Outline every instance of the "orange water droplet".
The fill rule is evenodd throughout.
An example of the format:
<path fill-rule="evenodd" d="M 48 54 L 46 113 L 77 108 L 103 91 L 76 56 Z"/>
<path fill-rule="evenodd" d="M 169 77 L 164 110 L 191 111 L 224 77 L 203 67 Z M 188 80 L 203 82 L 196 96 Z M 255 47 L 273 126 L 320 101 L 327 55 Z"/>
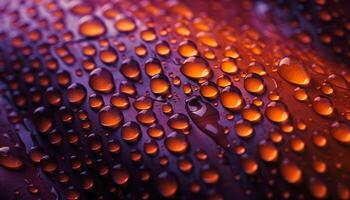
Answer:
<path fill-rule="evenodd" d="M 191 41 L 187 41 L 180 43 L 178 50 L 179 54 L 184 57 L 186 58 L 194 56 L 197 56 L 198 55 L 198 51 L 196 45 Z"/>
<path fill-rule="evenodd" d="M 247 91 L 251 93 L 260 95 L 264 93 L 265 89 L 264 82 L 262 78 L 259 75 L 255 74 L 248 74 L 244 79 L 244 87 Z"/>
<path fill-rule="evenodd" d="M 137 92 L 136 88 L 134 84 L 126 81 L 122 81 L 119 87 L 119 90 L 121 94 L 124 94 L 130 96 L 134 96 L 138 93 Z"/>
<path fill-rule="evenodd" d="M 161 95 L 165 95 L 169 93 L 170 91 L 170 84 L 168 80 L 165 76 L 159 74 L 152 77 L 150 85 L 151 89 L 151 90 L 154 94 Z"/>
<path fill-rule="evenodd" d="M 327 169 L 327 164 L 323 161 L 319 159 L 315 158 L 313 158 L 313 168 L 316 172 L 321 173 L 325 173 Z"/>
<path fill-rule="evenodd" d="M 132 60 L 128 60 L 124 61 L 120 68 L 121 73 L 127 78 L 131 80 L 138 81 L 140 79 L 141 75 L 140 66 L 139 68 L 139 63 L 137 61 L 130 59 Z"/>
<path fill-rule="evenodd" d="M 143 110 L 139 112 L 136 117 L 138 121 L 139 122 L 144 125 L 147 126 L 149 126 L 153 124 L 157 121 L 157 119 L 154 112 L 150 110 Z"/>
<path fill-rule="evenodd" d="M 140 139 L 141 135 L 141 130 L 138 124 L 134 122 L 126 122 L 121 129 L 121 132 L 123 140 L 129 143 L 135 143 Z"/>
<path fill-rule="evenodd" d="M 101 61 L 105 63 L 110 65 L 115 63 L 118 59 L 118 56 L 114 49 L 108 48 L 110 49 L 107 49 L 100 51 L 99 58 L 100 56 Z"/>
<path fill-rule="evenodd" d="M 138 57 L 142 57 L 146 56 L 148 52 L 147 48 L 143 45 L 138 45 L 140 46 L 135 47 L 135 51 L 136 55 L 140 56 Z"/>
<path fill-rule="evenodd" d="M 278 71 L 279 75 L 285 80 L 289 82 L 297 85 L 304 86 L 308 85 L 310 82 L 311 78 L 307 72 L 302 64 L 292 58 L 286 57 L 279 62 Z"/>
<path fill-rule="evenodd" d="M 259 75 L 262 76 L 266 75 L 266 72 L 264 66 L 259 63 L 255 62 L 253 62 L 249 64 L 247 69 L 247 73 L 254 73 Z"/>
<path fill-rule="evenodd" d="M 148 134 L 151 138 L 158 139 L 162 138 L 164 135 L 165 134 L 163 128 L 161 126 L 157 125 L 152 125 L 147 131 Z"/>
<path fill-rule="evenodd" d="M 294 91 L 293 96 L 294 94 L 294 98 L 300 101 L 306 101 L 308 98 L 308 96 L 305 90 L 302 88 L 297 87 Z"/>
<path fill-rule="evenodd" d="M 322 148 L 326 146 L 327 144 L 327 138 L 322 134 L 318 132 L 315 132 L 313 135 L 313 142 L 315 146 Z"/>
<path fill-rule="evenodd" d="M 114 93 L 110 99 L 111 106 L 112 105 L 120 109 L 126 109 L 128 108 L 130 103 L 129 104 L 129 100 L 127 96 L 123 94 L 116 93 L 115 95 Z"/>
<path fill-rule="evenodd" d="M 94 9 L 93 6 L 87 3 L 80 3 L 74 6 L 70 9 L 72 13 L 73 13 L 77 15 L 87 15 L 92 13 Z"/>
<path fill-rule="evenodd" d="M 102 96 L 96 94 L 92 94 L 91 96 L 90 94 L 89 100 L 89 104 L 92 109 L 97 110 L 101 109 L 104 105 L 104 102 Z"/>
<path fill-rule="evenodd" d="M 338 122 L 334 122 L 331 126 L 331 133 L 334 138 L 338 141 L 342 143 L 349 144 L 350 142 L 350 126 L 344 123 Z"/>
<path fill-rule="evenodd" d="M 130 32 L 134 31 L 136 29 L 136 25 L 134 21 L 132 19 L 128 18 L 120 18 L 122 19 L 117 20 L 114 25 L 114 26 L 118 31 L 127 33 Z"/>
<path fill-rule="evenodd" d="M 218 47 L 218 43 L 215 38 L 211 35 L 207 33 L 203 32 L 201 32 L 197 34 L 197 39 L 198 37 L 199 42 L 209 47 L 214 47 L 212 48 Z"/>
<path fill-rule="evenodd" d="M 296 152 L 303 152 L 305 149 L 305 144 L 303 140 L 299 137 L 292 137 L 292 139 L 290 141 L 291 149 Z"/>
<path fill-rule="evenodd" d="M 47 133 L 51 128 L 53 123 L 52 119 L 49 115 L 48 111 L 43 107 L 38 107 L 34 112 L 35 121 L 35 125 L 37 130 L 38 131 L 42 133 Z"/>
<path fill-rule="evenodd" d="M 231 58 L 226 58 L 222 60 L 221 66 L 221 70 L 226 73 L 230 74 L 234 74 L 237 73 L 238 69 L 237 65 L 235 60 Z"/>
<path fill-rule="evenodd" d="M 241 109 L 244 105 L 244 100 L 239 89 L 233 86 L 228 86 L 230 87 L 227 87 L 221 92 L 220 97 L 221 104 L 227 109 L 233 111 L 237 111 Z"/>
<path fill-rule="evenodd" d="M 255 174 L 257 172 L 258 168 L 259 167 L 257 162 L 251 157 L 247 156 L 243 156 L 241 162 L 243 169 L 246 174 L 251 175 Z"/>
<path fill-rule="evenodd" d="M 144 149 L 145 153 L 151 156 L 153 156 L 157 154 L 159 150 L 158 145 L 155 141 L 149 141 L 151 142 L 146 142 L 144 145 Z"/>
<path fill-rule="evenodd" d="M 322 199 L 326 197 L 328 193 L 328 189 L 326 185 L 320 181 L 314 178 L 311 178 L 309 182 L 309 187 L 310 191 L 313 196 L 314 197 L 318 199 Z"/>
<path fill-rule="evenodd" d="M 254 105 L 247 105 L 242 111 L 242 117 L 246 120 L 250 122 L 258 122 L 260 121 L 262 116 L 261 115 L 261 114 L 258 108 Z"/>
<path fill-rule="evenodd" d="M 285 105 L 281 102 L 277 102 L 273 101 L 268 104 L 265 110 L 265 115 L 272 121 L 277 123 L 281 123 L 287 121 L 289 117 L 289 113 Z"/>
<path fill-rule="evenodd" d="M 235 127 L 236 134 L 240 137 L 244 138 L 248 138 L 252 137 L 253 133 L 254 133 L 254 129 L 249 122 L 247 122 L 243 120 L 240 120 L 236 122 Z"/>
<path fill-rule="evenodd" d="M 171 152 L 175 154 L 181 154 L 187 151 L 189 145 L 184 135 L 177 134 L 176 132 L 169 134 L 165 140 L 165 145 L 167 149 Z"/>
<path fill-rule="evenodd" d="M 328 116 L 332 115 L 334 110 L 332 102 L 326 97 L 319 96 L 315 98 L 314 99 L 312 103 L 313 110 L 317 113 L 323 116 Z"/>
<path fill-rule="evenodd" d="M 213 100 L 217 98 L 219 94 L 219 91 L 214 83 L 210 82 L 206 82 L 202 84 L 201 84 L 200 88 L 200 92 L 203 97 L 210 100 Z"/>
<path fill-rule="evenodd" d="M 114 182 L 118 185 L 124 185 L 128 183 L 130 176 L 130 174 L 128 170 L 123 168 L 121 165 L 116 165 L 112 167 L 111 174 Z"/>
<path fill-rule="evenodd" d="M 175 32 L 179 35 L 184 36 L 188 36 L 192 33 L 191 32 L 188 27 L 180 23 L 179 23 L 175 25 Z"/>
<path fill-rule="evenodd" d="M 166 41 L 162 41 L 158 43 L 157 44 L 155 48 L 158 55 L 159 54 L 161 56 L 168 56 L 171 52 L 169 45 Z"/>
<path fill-rule="evenodd" d="M 185 131 L 189 129 L 190 126 L 189 121 L 186 115 L 180 113 L 181 114 L 177 114 L 179 113 L 172 115 L 169 119 L 167 123 L 168 123 L 169 127 L 170 127 L 175 130 L 181 131 Z"/>
<path fill-rule="evenodd" d="M 191 57 L 187 59 L 186 59 L 180 69 L 183 74 L 188 78 L 196 80 L 205 79 L 211 76 L 211 71 L 209 65 L 207 61 L 200 57 Z"/>
<path fill-rule="evenodd" d="M 79 26 L 79 33 L 84 36 L 89 37 L 97 37 L 102 35 L 105 34 L 106 30 L 105 26 L 102 21 L 97 18 L 93 18 L 82 22 Z"/>
<path fill-rule="evenodd" d="M 123 121 L 123 117 L 122 112 L 120 112 L 118 108 L 111 106 L 106 106 L 100 110 L 99 115 L 99 120 L 101 125 L 107 128 L 118 128 L 121 124 Z"/>
<path fill-rule="evenodd" d="M 280 168 L 281 174 L 285 181 L 292 184 L 296 184 L 300 182 L 302 179 L 302 172 L 298 165 L 289 161 L 290 160 L 284 160 L 281 165 Z"/>
<path fill-rule="evenodd" d="M 171 197 L 175 195 L 178 189 L 178 184 L 177 180 L 175 176 L 167 172 L 163 172 L 159 174 L 156 180 L 156 185 L 158 189 L 162 196 L 167 197 Z"/>
<path fill-rule="evenodd" d="M 279 153 L 278 150 L 274 144 L 265 140 L 264 140 L 260 142 L 259 141 L 259 146 L 258 148 L 259 154 L 262 160 L 266 161 L 267 162 L 271 162 L 275 161 L 278 157 Z"/>
<path fill-rule="evenodd" d="M 350 190 L 347 186 L 340 184 L 338 184 L 337 189 L 337 191 L 339 199 L 349 199 L 350 197 Z"/>
<path fill-rule="evenodd" d="M 142 96 L 138 98 L 134 101 L 133 105 L 135 109 L 140 110 L 147 110 L 152 109 L 153 105 L 153 100 L 150 98 L 146 96 Z"/>
<path fill-rule="evenodd" d="M 84 86 L 80 84 L 73 83 L 73 84 L 68 87 L 67 89 L 67 93 L 66 93 L 68 101 L 73 104 L 76 105 L 81 104 L 84 100 L 86 96 L 86 90 Z"/>
<path fill-rule="evenodd" d="M 24 166 L 24 164 L 22 160 L 17 157 L 17 156 L 12 153 L 9 147 L 1 147 L 0 150 L 0 165 L 9 169 L 19 169 Z"/>
<path fill-rule="evenodd" d="M 338 88 L 346 90 L 348 89 L 348 85 L 346 81 L 342 76 L 336 74 L 332 74 L 327 77 L 327 82 L 328 82 L 334 86 Z"/>
<path fill-rule="evenodd" d="M 213 184 L 217 183 L 220 177 L 218 171 L 213 168 L 209 167 L 211 166 L 205 165 L 201 170 L 201 177 L 204 182 L 208 184 Z"/>
<path fill-rule="evenodd" d="M 231 81 L 231 79 L 227 76 L 226 75 L 219 77 L 217 80 L 217 85 L 222 88 L 224 88 L 230 86 L 232 84 Z"/>
<path fill-rule="evenodd" d="M 145 65 L 145 69 L 146 73 L 148 76 L 152 77 L 156 75 L 161 74 L 163 70 L 161 64 L 159 60 L 155 58 L 150 58 L 152 59 L 147 60 Z"/>
<path fill-rule="evenodd" d="M 143 30 L 140 34 L 141 38 L 146 42 L 151 42 L 156 40 L 157 38 L 157 36 L 154 30 L 155 29 L 145 29 L 147 30 Z"/>
<path fill-rule="evenodd" d="M 97 68 L 91 72 L 89 78 L 89 84 L 91 88 L 98 92 L 107 93 L 109 93 L 113 91 L 115 86 L 114 87 L 114 82 L 112 74 L 107 69 L 103 68 Z"/>

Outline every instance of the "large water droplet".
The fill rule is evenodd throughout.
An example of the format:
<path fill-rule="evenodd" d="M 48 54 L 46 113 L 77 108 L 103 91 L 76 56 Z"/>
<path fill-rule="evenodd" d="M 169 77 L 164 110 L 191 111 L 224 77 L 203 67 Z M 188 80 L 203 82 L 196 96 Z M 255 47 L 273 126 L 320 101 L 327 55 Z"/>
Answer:
<path fill-rule="evenodd" d="M 279 75 L 285 80 L 291 83 L 302 86 L 308 85 L 310 82 L 311 78 L 305 69 L 302 65 L 302 64 L 292 58 L 286 57 L 279 62 L 278 71 Z"/>

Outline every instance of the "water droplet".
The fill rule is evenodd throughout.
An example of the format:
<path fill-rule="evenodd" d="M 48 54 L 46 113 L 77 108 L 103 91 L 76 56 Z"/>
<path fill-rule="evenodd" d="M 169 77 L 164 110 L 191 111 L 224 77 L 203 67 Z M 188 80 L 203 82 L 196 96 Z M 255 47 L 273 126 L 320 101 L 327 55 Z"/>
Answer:
<path fill-rule="evenodd" d="M 328 116 L 332 115 L 334 110 L 332 102 L 326 97 L 318 96 L 319 97 L 315 97 L 312 103 L 313 110 L 317 113 L 323 116 Z"/>
<path fill-rule="evenodd" d="M 290 160 L 283 160 L 280 168 L 281 174 L 285 181 L 292 184 L 296 184 L 300 182 L 301 182 L 302 178 L 302 172 L 298 165 L 289 161 Z"/>
<path fill-rule="evenodd" d="M 115 95 L 114 93 L 110 99 L 111 106 L 112 105 L 120 109 L 125 109 L 129 108 L 130 102 L 129 104 L 129 100 L 127 96 L 123 94 L 116 93 Z"/>
<path fill-rule="evenodd" d="M 247 69 L 247 73 L 254 73 L 259 75 L 262 76 L 266 75 L 266 72 L 264 66 L 259 63 L 255 62 L 253 62 L 249 64 Z"/>
<path fill-rule="evenodd" d="M 156 75 L 161 74 L 163 70 L 161 64 L 159 60 L 155 58 L 150 58 L 152 59 L 147 60 L 145 64 L 145 70 L 147 75 L 151 77 L 155 76 Z"/>
<path fill-rule="evenodd" d="M 136 117 L 138 121 L 139 122 L 144 125 L 149 126 L 153 124 L 157 121 L 157 119 L 153 111 L 149 110 L 143 110 L 139 112 Z"/>
<path fill-rule="evenodd" d="M 107 93 L 109 93 L 113 91 L 115 87 L 114 84 L 114 82 L 112 74 L 107 69 L 101 68 L 97 68 L 91 72 L 89 78 L 89 84 L 91 88 L 98 92 Z"/>
<path fill-rule="evenodd" d="M 243 156 L 241 161 L 244 172 L 249 175 L 252 175 L 257 173 L 258 167 L 259 167 L 257 162 L 251 157 L 247 156 Z"/>
<path fill-rule="evenodd" d="M 19 169 L 24 166 L 24 165 L 23 161 L 16 156 L 11 150 L 9 147 L 5 146 L 0 148 L 0 165 L 9 169 Z"/>
<path fill-rule="evenodd" d="M 211 75 L 211 71 L 209 65 L 207 61 L 200 57 L 191 57 L 187 59 L 186 59 L 180 69 L 183 74 L 187 77 L 194 80 L 206 79 L 210 77 Z"/>
<path fill-rule="evenodd" d="M 236 134 L 240 137 L 244 138 L 248 138 L 252 137 L 253 133 L 254 133 L 254 129 L 249 122 L 247 122 L 243 120 L 240 120 L 236 122 L 235 127 Z"/>
<path fill-rule="evenodd" d="M 209 47 L 214 47 L 212 48 L 218 47 L 218 44 L 216 40 L 213 36 L 209 34 L 204 32 L 201 32 L 196 35 L 196 38 L 197 36 L 199 42 Z"/>
<path fill-rule="evenodd" d="M 42 133 L 47 133 L 52 127 L 53 122 L 51 117 L 49 115 L 48 110 L 43 107 L 38 107 L 34 112 L 34 119 L 36 130 Z"/>
<path fill-rule="evenodd" d="M 239 89 L 233 86 L 228 86 L 230 87 L 227 87 L 221 92 L 220 97 L 221 104 L 227 109 L 233 111 L 238 111 L 245 105 L 244 100 Z"/>
<path fill-rule="evenodd" d="M 159 174 L 156 180 L 156 185 L 158 189 L 162 196 L 167 197 L 171 197 L 175 195 L 178 189 L 178 183 L 176 177 L 168 172 L 163 172 Z"/>
<path fill-rule="evenodd" d="M 146 96 L 142 96 L 138 98 L 134 101 L 133 105 L 135 109 L 140 110 L 147 110 L 152 109 L 153 105 L 153 100 L 150 98 Z"/>
<path fill-rule="evenodd" d="M 214 83 L 210 82 L 206 82 L 200 85 L 200 92 L 203 97 L 210 100 L 213 100 L 217 98 L 219 94 L 219 91 Z"/>
<path fill-rule="evenodd" d="M 76 15 L 86 15 L 91 14 L 94 10 L 93 6 L 87 3 L 80 3 L 76 5 L 71 8 L 70 11 Z"/>
<path fill-rule="evenodd" d="M 137 143 L 141 136 L 141 130 L 138 124 L 134 122 L 126 122 L 121 129 L 121 132 L 123 140 L 129 143 Z"/>
<path fill-rule="evenodd" d="M 114 25 L 115 29 L 121 32 L 128 33 L 134 31 L 136 29 L 136 25 L 134 21 L 132 19 L 128 18 L 122 18 L 118 20 L 117 20 Z"/>
<path fill-rule="evenodd" d="M 201 170 L 201 177 L 204 182 L 208 184 L 216 184 L 218 182 L 219 178 L 220 177 L 218 171 L 213 168 L 208 165 L 205 165 Z"/>
<path fill-rule="evenodd" d="M 110 48 L 100 51 L 99 56 L 102 62 L 106 64 L 111 65 L 115 63 L 118 59 L 118 55 L 115 51 L 114 49 Z"/>
<path fill-rule="evenodd" d="M 161 126 L 157 125 L 152 125 L 147 131 L 148 134 L 151 138 L 158 139 L 162 138 L 164 135 L 165 134 L 163 128 Z"/>
<path fill-rule="evenodd" d="M 84 100 L 86 96 L 86 90 L 84 86 L 80 84 L 74 83 L 67 88 L 67 93 L 66 93 L 68 101 L 72 104 L 77 105 L 81 104 Z"/>
<path fill-rule="evenodd" d="M 349 125 L 348 125 L 344 123 L 338 122 L 334 122 L 331 126 L 331 133 L 334 138 L 338 141 L 342 143 L 349 144 L 350 142 L 350 129 Z"/>
<path fill-rule="evenodd" d="M 87 37 L 97 37 L 102 35 L 105 34 L 106 30 L 105 26 L 101 20 L 97 18 L 94 18 L 83 21 L 79 26 L 79 33 L 84 36 Z"/>
<path fill-rule="evenodd" d="M 289 82 L 297 85 L 304 86 L 308 85 L 310 82 L 311 78 L 302 65 L 302 64 L 292 58 L 286 57 L 279 62 L 278 71 L 279 75 L 284 79 Z"/>
<path fill-rule="evenodd" d="M 238 72 L 238 68 L 235 60 L 231 58 L 226 58 L 222 60 L 221 66 L 221 70 L 226 73 L 230 74 L 234 74 Z"/>
<path fill-rule="evenodd" d="M 186 115 L 179 113 L 177 113 L 173 115 L 169 118 L 168 122 L 168 126 L 175 130 L 180 131 L 187 131 L 190 127 L 189 121 Z"/>
<path fill-rule="evenodd" d="M 151 90 L 154 94 L 159 95 L 168 95 L 166 94 L 170 93 L 170 85 L 169 81 L 166 76 L 160 75 L 162 74 L 158 74 L 151 78 L 151 80 L 150 84 Z"/>
<path fill-rule="evenodd" d="M 267 106 L 265 110 L 265 115 L 272 121 L 277 123 L 281 123 L 287 121 L 289 117 L 289 113 L 286 107 L 282 102 L 278 102 L 272 101 Z"/>
<path fill-rule="evenodd" d="M 144 30 L 140 33 L 140 37 L 146 42 L 152 42 L 156 40 L 157 38 L 157 36 L 154 29 L 149 28 L 149 29 Z"/>
<path fill-rule="evenodd" d="M 258 148 L 259 154 L 262 160 L 266 161 L 267 162 L 272 162 L 277 160 L 279 154 L 278 150 L 274 144 L 265 140 L 262 140 L 259 144 Z"/>
<path fill-rule="evenodd" d="M 128 170 L 123 168 L 120 164 L 113 166 L 112 171 L 111 169 L 111 174 L 114 182 L 118 185 L 126 185 L 128 183 L 130 176 L 130 174 Z"/>
<path fill-rule="evenodd" d="M 169 45 L 166 41 L 162 41 L 158 43 L 157 44 L 155 48 L 158 55 L 163 56 L 168 56 L 171 52 Z"/>
<path fill-rule="evenodd" d="M 251 93 L 260 95 L 264 93 L 265 89 L 264 82 L 262 78 L 259 75 L 255 74 L 248 74 L 244 79 L 244 87 L 247 91 Z"/>
<path fill-rule="evenodd" d="M 92 94 L 91 96 L 90 94 L 89 101 L 89 105 L 92 109 L 97 110 L 101 109 L 104 105 L 104 102 L 102 96 L 96 94 Z"/>
<path fill-rule="evenodd" d="M 242 111 L 242 117 L 246 120 L 250 122 L 254 122 L 255 123 L 260 121 L 262 116 L 261 115 L 261 114 L 258 108 L 254 105 L 247 105 L 247 107 L 246 105 Z"/>
<path fill-rule="evenodd" d="M 101 125 L 107 128 L 113 128 L 111 129 L 117 128 L 120 126 L 123 121 L 124 117 L 123 119 L 122 111 L 121 113 L 118 108 L 111 106 L 106 106 L 100 110 L 99 115 L 99 120 Z"/>
<path fill-rule="evenodd" d="M 313 196 L 314 197 L 318 199 L 322 199 L 326 197 L 328 192 L 327 186 L 325 184 L 318 180 L 314 178 L 311 178 L 309 182 L 309 187 L 310 191 Z"/>
<path fill-rule="evenodd" d="M 181 43 L 180 44 L 178 50 L 179 54 L 182 56 L 186 58 L 196 56 L 198 55 L 198 51 L 196 45 L 191 41 L 186 41 Z"/>
<path fill-rule="evenodd" d="M 293 96 L 294 94 L 294 98 L 300 101 L 306 101 L 308 98 L 308 96 L 306 92 L 303 88 L 297 87 L 294 91 Z"/>
<path fill-rule="evenodd" d="M 140 80 L 141 74 L 140 67 L 138 62 L 132 59 L 131 59 L 124 61 L 122 65 L 121 66 L 120 70 L 123 75 L 127 78 L 131 80 L 136 81 Z"/>
<path fill-rule="evenodd" d="M 165 145 L 167 149 L 171 152 L 175 154 L 182 154 L 187 151 L 187 150 L 189 147 L 189 145 L 184 135 L 181 135 L 175 132 L 173 132 L 166 137 L 165 141 Z"/>

